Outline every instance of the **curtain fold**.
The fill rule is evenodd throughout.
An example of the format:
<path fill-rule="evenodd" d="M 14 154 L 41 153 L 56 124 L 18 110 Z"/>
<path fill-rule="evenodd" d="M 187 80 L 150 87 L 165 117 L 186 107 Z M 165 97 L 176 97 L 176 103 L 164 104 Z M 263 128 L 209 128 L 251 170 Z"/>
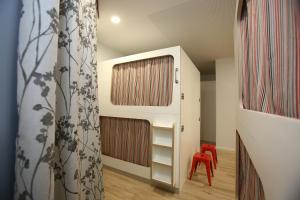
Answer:
<path fill-rule="evenodd" d="M 33 200 L 54 199 L 103 199 L 102 169 L 98 99 L 97 95 L 96 46 L 97 42 L 96 38 L 96 0 L 55 0 L 51 1 L 29 0 L 23 2 L 22 14 L 20 22 L 18 57 L 18 96 L 19 128 L 17 140 L 16 162 L 15 171 L 16 175 L 15 190 L 15 199 L 29 199 Z"/>
<path fill-rule="evenodd" d="M 297 0 L 268 0 L 264 1 L 252 0 L 245 0 L 242 15 L 241 22 L 241 61 L 243 82 L 242 83 L 242 100 L 244 108 L 247 109 L 259 111 L 296 118 L 300 118 L 300 44 L 299 40 L 300 36 L 300 24 L 299 5 Z"/>
<path fill-rule="evenodd" d="M 162 56 L 164 57 L 159 57 L 142 60 L 126 63 L 118 64 L 113 67 L 112 77 L 111 100 L 113 104 L 118 105 L 152 106 L 167 106 L 172 103 L 173 87 L 173 76 L 174 60 L 172 56 Z"/>
<path fill-rule="evenodd" d="M 134 119 L 120 118 L 108 117 L 100 116 L 101 131 L 102 153 L 105 155 L 122 160 L 136 164 L 148 167 L 150 166 L 150 124 L 147 120 Z"/>
<path fill-rule="evenodd" d="M 265 198 L 264 189 L 262 183 L 258 174 L 252 162 L 245 146 L 238 133 L 236 135 L 236 152 L 237 168 L 236 172 L 237 176 L 236 189 L 237 198 L 240 200 L 264 200 Z"/>

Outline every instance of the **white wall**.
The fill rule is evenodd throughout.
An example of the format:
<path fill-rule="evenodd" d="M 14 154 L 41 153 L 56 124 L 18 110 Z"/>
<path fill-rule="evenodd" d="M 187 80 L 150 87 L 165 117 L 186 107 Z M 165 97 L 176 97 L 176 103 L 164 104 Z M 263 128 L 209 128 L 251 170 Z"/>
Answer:
<path fill-rule="evenodd" d="M 124 56 L 124 54 L 116 50 L 112 49 L 109 47 L 100 43 L 99 42 L 97 48 L 98 46 L 97 53 L 98 63 L 100 63 L 106 60 L 107 60 L 120 57 Z"/>
<path fill-rule="evenodd" d="M 214 143 L 216 142 L 216 82 L 215 80 L 211 80 L 209 81 L 201 81 L 201 140 Z"/>
<path fill-rule="evenodd" d="M 234 62 L 234 58 L 225 58 L 216 60 L 216 144 L 218 148 L 233 150 L 235 149 L 236 119 L 236 106 L 238 102 L 238 96 L 237 75 Z"/>
<path fill-rule="evenodd" d="M 199 120 L 201 109 L 199 100 L 200 96 L 200 73 L 196 67 L 183 50 L 182 48 L 181 51 L 181 93 L 184 93 L 184 100 L 181 100 L 181 125 L 184 125 L 184 131 L 180 135 L 180 172 L 180 189 L 182 189 L 183 185 L 187 179 L 190 169 L 192 161 L 193 155 L 196 151 L 199 151 L 200 143 L 200 122 Z"/>

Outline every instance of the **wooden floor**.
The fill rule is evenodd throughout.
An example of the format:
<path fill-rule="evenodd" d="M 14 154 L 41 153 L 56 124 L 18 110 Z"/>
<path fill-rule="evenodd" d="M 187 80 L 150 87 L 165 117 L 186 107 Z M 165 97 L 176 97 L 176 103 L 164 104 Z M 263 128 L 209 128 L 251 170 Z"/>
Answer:
<path fill-rule="evenodd" d="M 175 194 L 164 191 L 154 187 L 148 184 L 106 168 L 103 170 L 104 176 L 104 181 L 105 199 L 108 200 L 231 200 L 235 199 L 235 152 L 219 151 L 218 156 L 219 162 L 215 171 L 215 176 L 212 180 L 212 187 L 208 187 L 207 178 L 205 174 L 205 169 L 203 165 L 198 169 L 191 181 L 187 180 L 183 188 L 183 191 L 179 194 Z"/>

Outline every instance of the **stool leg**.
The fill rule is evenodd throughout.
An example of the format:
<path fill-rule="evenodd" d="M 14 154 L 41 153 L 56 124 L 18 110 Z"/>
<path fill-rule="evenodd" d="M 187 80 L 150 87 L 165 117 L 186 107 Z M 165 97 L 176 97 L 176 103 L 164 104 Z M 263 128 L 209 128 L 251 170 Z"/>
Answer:
<path fill-rule="evenodd" d="M 216 156 L 215 158 L 216 154 L 213 153 L 213 150 L 212 152 L 212 158 L 215 170 L 216 168 L 217 170 L 216 162 L 217 164 Z"/>
<path fill-rule="evenodd" d="M 210 168 L 212 173 L 212 177 L 214 177 L 213 168 L 212 161 L 210 161 Z"/>
<path fill-rule="evenodd" d="M 189 178 L 191 181 L 192 175 L 193 175 L 196 162 L 197 162 L 196 159 L 193 158 L 192 165 L 190 172 L 190 176 Z"/>
<path fill-rule="evenodd" d="M 210 169 L 210 162 L 208 161 L 204 164 L 206 164 L 206 170 L 209 184 L 209 186 L 211 186 L 211 182 Z"/>
<path fill-rule="evenodd" d="M 211 154 L 211 158 L 212 158 L 215 170 L 217 169 L 216 166 L 216 162 L 217 164 L 215 156 L 217 154 L 214 154 L 214 151 L 209 151 Z"/>
<path fill-rule="evenodd" d="M 199 162 L 200 161 L 196 160 L 194 169 L 193 173 L 196 173 L 197 167 Z"/>
<path fill-rule="evenodd" d="M 216 162 L 218 162 L 217 155 L 217 150 L 215 148 L 215 150 L 214 153 L 215 151 Z"/>

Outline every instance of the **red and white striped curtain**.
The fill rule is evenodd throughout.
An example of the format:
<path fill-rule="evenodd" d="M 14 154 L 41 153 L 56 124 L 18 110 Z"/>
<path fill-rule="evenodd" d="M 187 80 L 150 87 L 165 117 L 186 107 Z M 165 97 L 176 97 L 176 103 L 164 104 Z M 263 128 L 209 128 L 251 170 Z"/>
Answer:
<path fill-rule="evenodd" d="M 243 11 L 240 23 L 241 37 L 241 49 L 242 83 L 242 100 L 244 108 L 247 109 L 296 118 L 300 118 L 300 24 L 299 5 L 297 0 L 245 0 L 243 7 Z"/>
<path fill-rule="evenodd" d="M 238 133 L 236 135 L 236 160 L 237 164 L 236 175 L 237 179 L 236 180 L 236 193 L 237 199 L 242 200 L 266 200 L 263 186 L 260 178 L 251 159 L 243 142 Z"/>
<path fill-rule="evenodd" d="M 122 160 L 144 166 L 149 167 L 150 165 L 150 124 L 147 120 L 133 119 L 121 118 L 107 117 L 101 116 L 100 119 L 101 139 L 102 145 L 102 153 L 105 155 Z"/>
<path fill-rule="evenodd" d="M 127 63 L 119 64 L 113 67 L 112 79 L 112 83 L 111 100 L 113 104 L 118 105 L 152 106 L 166 106 L 170 105 L 172 101 L 173 87 L 173 66 L 174 60 L 172 56 L 164 56 L 160 57 L 137 61 Z"/>

